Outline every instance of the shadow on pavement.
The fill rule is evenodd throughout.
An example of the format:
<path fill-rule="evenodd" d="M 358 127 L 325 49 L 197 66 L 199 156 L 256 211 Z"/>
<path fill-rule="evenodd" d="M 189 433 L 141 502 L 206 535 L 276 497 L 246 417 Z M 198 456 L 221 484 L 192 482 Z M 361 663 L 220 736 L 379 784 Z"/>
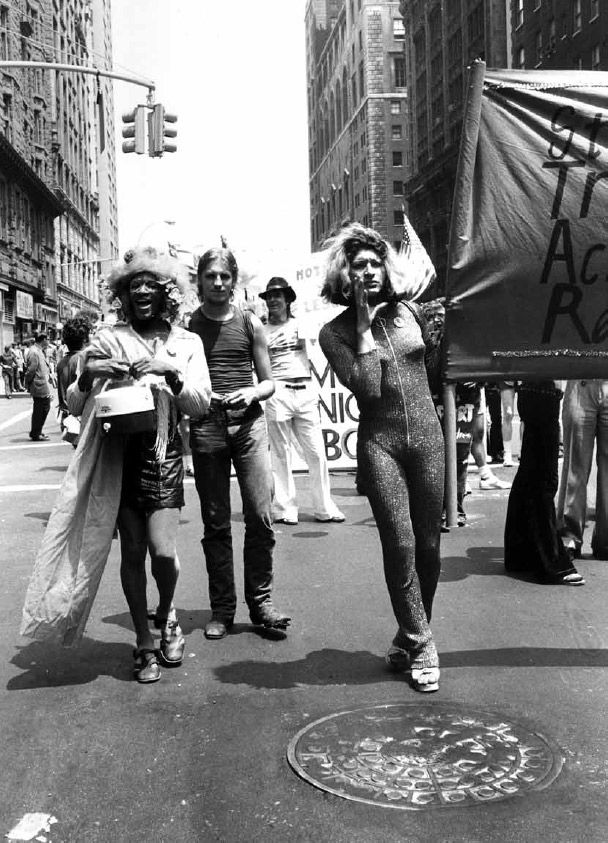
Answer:
<path fill-rule="evenodd" d="M 7 685 L 7 690 L 14 691 L 46 687 L 54 687 L 87 684 L 102 676 L 110 676 L 121 681 L 133 682 L 132 671 L 132 645 L 125 643 L 108 643 L 85 637 L 79 647 L 69 648 L 43 642 L 33 642 L 20 649 L 10 662 L 24 671 L 21 675 L 11 678 Z"/>
<path fill-rule="evenodd" d="M 493 576 L 506 576 L 504 565 L 504 547 L 483 547 L 468 547 L 466 557 L 460 556 L 442 557 L 441 583 L 460 581 L 472 575 Z"/>
<path fill-rule="evenodd" d="M 184 635 L 188 635 L 197 630 L 203 630 L 206 624 L 211 618 L 211 610 L 189 610 L 177 608 L 177 613 Z M 115 625 L 130 631 L 134 630 L 129 611 L 119 613 L 103 617 L 102 622 L 108 624 Z M 231 634 L 238 630 L 238 623 L 231 629 Z M 149 611 L 153 612 L 155 608 L 150 608 Z"/>
<path fill-rule="evenodd" d="M 300 686 L 363 685 L 384 682 L 405 681 L 405 675 L 388 671 L 383 658 L 367 651 L 348 652 L 335 649 L 325 649 L 308 654 L 304 659 L 285 663 L 253 661 L 241 661 L 215 668 L 213 673 L 219 681 L 230 684 L 246 684 L 257 689 L 287 689 Z M 526 648 L 517 648 L 440 652 L 441 668 L 502 667 L 608 667 L 608 649 Z"/>

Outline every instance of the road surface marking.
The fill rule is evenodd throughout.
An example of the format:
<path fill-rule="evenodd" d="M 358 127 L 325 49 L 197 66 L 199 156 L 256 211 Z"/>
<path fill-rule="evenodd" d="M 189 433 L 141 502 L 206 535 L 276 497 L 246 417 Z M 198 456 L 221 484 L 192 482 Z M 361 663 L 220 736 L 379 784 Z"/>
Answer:
<path fill-rule="evenodd" d="M 5 421 L 0 424 L 0 430 L 3 430 L 31 416 L 31 409 L 23 412 L 19 413 Z"/>
<path fill-rule="evenodd" d="M 35 484 L 27 485 L 12 485 L 0 486 L 0 493 L 5 492 L 12 493 L 16 492 L 50 490 L 58 490 L 61 484 Z"/>
<path fill-rule="evenodd" d="M 5 446 L 0 446 L 0 451 L 5 451 L 22 449 L 37 448 L 39 449 L 47 447 L 65 446 L 70 444 L 62 441 L 57 442 L 48 442 L 44 443 L 36 442 Z"/>

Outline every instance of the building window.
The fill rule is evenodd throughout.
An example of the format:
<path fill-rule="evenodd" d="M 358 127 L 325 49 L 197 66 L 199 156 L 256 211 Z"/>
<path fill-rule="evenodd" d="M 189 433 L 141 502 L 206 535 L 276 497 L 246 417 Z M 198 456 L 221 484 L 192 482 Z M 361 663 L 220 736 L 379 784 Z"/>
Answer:
<path fill-rule="evenodd" d="M 392 153 L 392 165 L 395 167 L 403 167 L 403 152 L 400 150 L 394 150 Z"/>
<path fill-rule="evenodd" d="M 517 51 L 517 62 L 516 66 L 520 69 L 525 69 L 525 50 L 522 45 Z"/>
<path fill-rule="evenodd" d="M 399 115 L 401 112 L 401 102 L 398 100 L 391 100 L 390 107 L 390 113 L 393 115 Z"/>
<path fill-rule="evenodd" d="M 592 48 L 591 61 L 591 69 L 596 71 L 600 69 L 600 48 L 599 43 Z"/>
<path fill-rule="evenodd" d="M 543 55 L 542 32 L 541 30 L 538 30 L 535 36 L 535 48 L 536 62 L 538 66 L 542 63 Z"/>
<path fill-rule="evenodd" d="M 393 209 L 393 219 L 394 225 L 404 225 L 404 219 L 405 215 L 403 209 Z"/>
<path fill-rule="evenodd" d="M 8 60 L 9 56 L 8 20 L 8 9 L 4 6 L 0 6 L 0 60 Z"/>
<path fill-rule="evenodd" d="M 404 196 L 404 184 L 402 180 L 393 180 L 393 195 L 398 196 Z"/>
<path fill-rule="evenodd" d="M 582 27 L 582 0 L 574 0 L 573 7 L 573 34 L 580 32 Z"/>
<path fill-rule="evenodd" d="M 393 124 L 391 127 L 391 140 L 398 140 L 402 139 L 402 128 L 401 124 Z"/>
<path fill-rule="evenodd" d="M 516 13 L 516 27 L 522 26 L 524 22 L 524 0 L 517 0 Z"/>
<path fill-rule="evenodd" d="M 364 61 L 360 61 L 359 66 L 359 84 L 360 96 L 363 97 L 365 93 L 364 67 L 363 62 Z"/>
<path fill-rule="evenodd" d="M 405 57 L 400 55 L 393 58 L 394 82 L 396 88 L 406 88 L 406 74 Z"/>
<path fill-rule="evenodd" d="M 595 20 L 599 15 L 599 0 L 590 0 L 590 20 Z"/>
<path fill-rule="evenodd" d="M 367 167 L 367 163 L 365 158 L 363 158 L 361 164 L 361 173 L 364 174 L 366 173 Z"/>
<path fill-rule="evenodd" d="M 402 18 L 393 18 L 393 38 L 396 40 L 405 40 L 405 29 L 404 22 Z"/>

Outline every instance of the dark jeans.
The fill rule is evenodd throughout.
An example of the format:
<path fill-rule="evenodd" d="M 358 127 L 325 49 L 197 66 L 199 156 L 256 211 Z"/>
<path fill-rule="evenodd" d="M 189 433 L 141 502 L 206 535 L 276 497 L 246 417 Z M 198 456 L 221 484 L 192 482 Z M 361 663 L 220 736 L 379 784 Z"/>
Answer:
<path fill-rule="evenodd" d="M 30 437 L 33 438 L 40 436 L 51 406 L 51 396 L 46 397 L 33 397 L 33 407 L 31 419 L 31 424 Z"/>
<path fill-rule="evenodd" d="M 263 415 L 248 421 L 229 419 L 224 411 L 220 411 L 200 420 L 190 420 L 190 439 L 197 492 L 199 496 L 204 530 L 203 546 L 208 574 L 210 603 L 213 615 L 231 622 L 235 614 L 237 602 L 235 587 L 231 526 L 230 481 L 231 462 L 234 466 L 241 493 L 245 527 L 244 550 L 244 586 L 246 603 L 251 611 L 269 599 L 272 587 L 272 554 L 275 542 L 271 513 L 272 476 L 265 420 Z"/>
<path fill-rule="evenodd" d="M 505 568 L 509 571 L 521 571 L 548 578 L 575 572 L 557 530 L 554 499 L 558 483 L 559 424 L 560 394 L 548 388 L 544 391 L 528 389 L 523 384 L 518 396 L 519 417 L 523 423 L 523 433 L 519 466 L 509 496 L 504 539 Z"/>

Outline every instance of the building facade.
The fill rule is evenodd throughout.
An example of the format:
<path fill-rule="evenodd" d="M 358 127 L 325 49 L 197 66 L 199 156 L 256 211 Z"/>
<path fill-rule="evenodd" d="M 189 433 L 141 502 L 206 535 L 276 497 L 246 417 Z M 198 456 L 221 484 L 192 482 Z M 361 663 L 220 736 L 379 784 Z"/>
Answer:
<path fill-rule="evenodd" d="M 74 72 L 28 68 L 0 68 L 0 285 L 1 299 L 0 344 L 23 339 L 41 330 L 55 331 L 59 323 L 81 309 L 98 310 L 98 282 L 102 231 L 109 258 L 115 256 L 117 240 L 113 108 L 111 87 L 95 76 Z M 111 62 L 110 0 L 11 0 L 10 5 L 0 0 L 0 58 L 11 61 L 31 61 L 107 67 Z"/>
<path fill-rule="evenodd" d="M 63 211 L 62 202 L 52 188 L 54 174 L 52 144 L 53 112 L 51 80 L 49 74 L 33 69 L 1 68 L 0 73 L 0 346 L 28 335 L 57 318 L 57 294 L 54 269 L 55 257 L 54 222 Z M 46 61 L 51 50 L 51 13 L 46 2 L 22 2 L 0 3 L 0 60 Z"/>
<path fill-rule="evenodd" d="M 510 23 L 513 35 L 513 67 L 523 69 L 560 69 L 605 70 L 608 66 L 608 8 L 598 0 L 515 0 L 511 5 Z"/>
<path fill-rule="evenodd" d="M 405 188 L 410 218 L 433 261 L 437 270 L 437 283 L 428 295 L 443 294 L 447 267 L 447 249 L 451 209 L 460 139 L 468 65 L 477 58 L 483 59 L 489 67 L 509 67 L 509 43 L 507 22 L 508 0 L 400 0 L 406 35 L 406 72 L 410 95 L 410 154 L 413 170 Z"/>
<path fill-rule="evenodd" d="M 347 220 L 357 220 L 374 228 L 396 245 L 400 244 L 404 209 L 404 185 L 409 173 L 407 134 L 408 128 L 407 90 L 405 76 L 404 30 L 398 2 L 372 2 L 368 0 L 309 0 L 306 10 L 306 36 L 310 193 L 311 239 L 313 250 L 319 249 L 329 234 Z"/>

